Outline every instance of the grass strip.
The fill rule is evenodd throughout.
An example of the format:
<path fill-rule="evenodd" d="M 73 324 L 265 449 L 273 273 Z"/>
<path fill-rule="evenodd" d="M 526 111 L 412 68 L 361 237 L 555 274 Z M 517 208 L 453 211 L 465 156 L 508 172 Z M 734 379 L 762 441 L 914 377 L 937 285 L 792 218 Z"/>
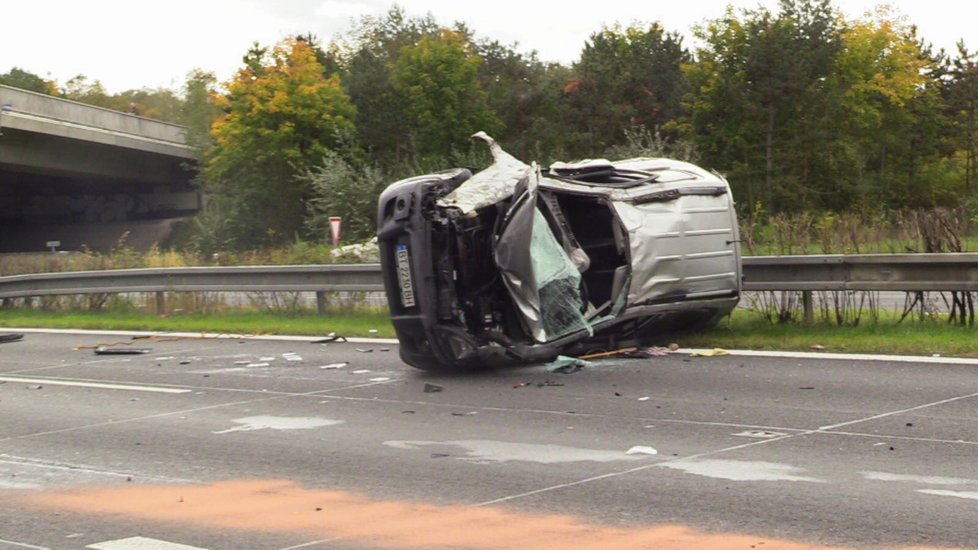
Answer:
<path fill-rule="evenodd" d="M 770 324 L 757 313 L 739 310 L 715 328 L 701 333 L 663 336 L 661 346 L 675 341 L 683 347 L 837 352 L 909 355 L 978 357 L 978 327 L 956 326 L 940 320 L 897 323 L 894 318 L 884 316 L 878 323 L 864 322 L 857 326 L 839 326 L 825 322 L 807 326 L 799 324 Z M 58 312 L 29 309 L 0 310 L 0 326 L 11 328 L 46 328 L 239 333 L 319 336 L 334 332 L 342 336 L 395 337 L 387 312 L 381 309 L 334 312 L 319 316 L 312 313 L 290 314 L 233 310 L 214 314 L 184 313 L 161 317 L 152 313 L 107 311 L 99 312 L 78 311 Z"/>
<path fill-rule="evenodd" d="M 105 311 L 101 312 L 79 311 L 57 312 L 26 309 L 0 310 L 0 326 L 11 328 L 45 328 L 109 330 L 169 331 L 174 332 L 211 332 L 260 335 L 265 334 L 320 336 L 333 332 L 342 336 L 383 337 L 394 337 L 394 332 L 388 314 L 385 310 L 328 313 L 322 316 L 311 313 L 288 314 L 248 311 L 230 311 L 212 314 L 194 313 L 171 314 L 165 317 L 149 313 Z"/>

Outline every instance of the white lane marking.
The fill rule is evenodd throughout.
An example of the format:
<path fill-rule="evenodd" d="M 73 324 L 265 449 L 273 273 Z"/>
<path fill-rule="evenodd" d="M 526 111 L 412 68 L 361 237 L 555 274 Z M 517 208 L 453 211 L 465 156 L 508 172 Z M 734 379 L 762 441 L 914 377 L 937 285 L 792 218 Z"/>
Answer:
<path fill-rule="evenodd" d="M 974 358 L 895 355 L 840 353 L 780 351 L 748 350 L 727 350 L 731 356 L 762 357 L 785 359 L 817 359 L 838 360 L 877 361 L 911 363 L 970 365 L 978 365 L 978 359 Z M 706 349 L 680 349 L 675 353 L 689 353 L 710 351 Z"/>
<path fill-rule="evenodd" d="M 229 429 L 211 432 L 215 434 L 223 434 L 242 431 L 249 431 L 265 429 L 282 430 L 302 430 L 343 424 L 342 420 L 335 420 L 319 417 L 285 417 L 262 415 L 231 420 L 240 425 Z"/>
<path fill-rule="evenodd" d="M 297 550 L 302 548 L 306 548 L 326 543 L 342 540 L 346 537 L 333 537 L 335 538 L 324 539 L 306 542 L 291 546 L 285 547 L 279 550 Z"/>
<path fill-rule="evenodd" d="M 121 539 L 92 544 L 85 548 L 94 550 L 208 550 L 203 548 L 144 537 L 137 536 Z"/>
<path fill-rule="evenodd" d="M 978 397 L 978 392 L 970 394 L 946 399 L 899 410 L 892 411 L 855 420 L 819 427 L 815 433 L 823 431 L 832 430 L 837 428 L 866 422 L 915 411 L 971 398 Z"/>
<path fill-rule="evenodd" d="M 194 390 L 189 389 L 121 384 L 117 384 L 63 380 L 46 378 L 29 378 L 0 376 L 0 381 L 11 382 L 18 382 L 34 384 L 60 386 L 81 387 L 103 389 L 110 389 L 176 394 L 188 393 Z"/>
<path fill-rule="evenodd" d="M 14 331 L 23 333 L 52 334 L 94 335 L 105 336 L 151 336 L 193 339 L 230 339 L 305 342 L 313 342 L 324 339 L 322 336 L 256 335 L 221 333 L 180 332 L 131 331 L 119 330 L 93 330 L 71 329 L 21 328 L 10 328 L 0 327 L 4 331 Z M 346 342 L 357 343 L 398 344 L 398 340 L 394 338 L 379 338 L 345 337 Z"/>
<path fill-rule="evenodd" d="M 19 548 L 24 548 L 34 550 L 52 550 L 47 547 L 38 546 L 26 543 L 22 543 L 3 539 L 0 539 L 0 544 L 5 545 L 10 545 Z"/>
<path fill-rule="evenodd" d="M 40 485 L 33 483 L 15 482 L 0 480 L 0 490 L 7 489 L 19 490 L 32 489 L 39 489 L 42 487 Z"/>
<path fill-rule="evenodd" d="M 946 496 L 967 499 L 974 500 L 978 500 L 978 492 L 942 490 L 934 489 L 922 489 L 917 491 L 917 492 L 930 495 L 939 496 Z"/>
<path fill-rule="evenodd" d="M 928 476 L 901 474 L 873 471 L 863 471 L 859 473 L 867 479 L 881 481 L 911 482 L 930 485 L 978 485 L 978 479 L 959 478 L 938 476 Z"/>
<path fill-rule="evenodd" d="M 788 435 L 784 433 L 761 430 L 747 430 L 742 432 L 731 434 L 731 435 L 739 437 L 746 437 L 758 439 L 766 439 Z"/>
<path fill-rule="evenodd" d="M 384 445 L 394 448 L 406 450 L 418 450 L 424 446 L 445 447 L 460 447 L 466 450 L 466 456 L 458 459 L 479 463 L 499 463 L 511 461 L 533 462 L 543 464 L 552 464 L 587 461 L 602 462 L 645 460 L 648 456 L 629 455 L 624 451 L 613 451 L 581 448 L 557 445 L 523 443 L 483 440 L 430 441 L 403 441 L 393 440 L 384 442 Z"/>
<path fill-rule="evenodd" d="M 723 479 L 733 481 L 781 481 L 825 483 L 825 480 L 811 477 L 795 475 L 805 470 L 790 465 L 759 461 L 750 461 L 715 459 L 699 459 L 697 460 L 682 460 L 665 463 L 661 467 L 681 470 L 687 473 L 718 479 Z"/>

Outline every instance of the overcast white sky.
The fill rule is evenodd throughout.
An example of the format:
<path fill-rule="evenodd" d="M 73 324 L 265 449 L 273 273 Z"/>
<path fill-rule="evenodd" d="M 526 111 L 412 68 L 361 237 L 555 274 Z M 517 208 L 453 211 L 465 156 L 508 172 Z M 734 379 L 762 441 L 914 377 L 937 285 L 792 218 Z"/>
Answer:
<path fill-rule="evenodd" d="M 253 41 L 269 46 L 289 34 L 313 32 L 325 42 L 351 28 L 351 19 L 366 14 L 382 14 L 394 4 L 394 0 L 169 0 L 165 2 L 141 2 L 130 0 L 23 0 L 5 3 L 0 10 L 0 74 L 16 66 L 62 83 L 80 73 L 101 81 L 113 94 L 127 89 L 164 86 L 179 90 L 191 68 L 214 71 L 220 80 L 227 80 L 240 65 L 241 58 Z M 431 13 L 444 26 L 461 19 L 481 37 L 493 38 L 507 44 L 518 43 L 521 51 L 536 50 L 542 60 L 568 62 L 575 60 L 589 35 L 605 24 L 660 21 L 667 30 L 681 32 L 692 45 L 690 27 L 705 20 L 720 17 L 728 4 L 737 8 L 776 7 L 777 0 L 602 0 L 582 2 L 547 0 L 502 0 L 475 2 L 456 0 L 399 0 L 410 16 Z M 978 3 L 973 0 L 897 0 L 889 3 L 918 26 L 919 34 L 934 45 L 954 52 L 954 43 L 963 38 L 971 50 L 978 48 Z M 833 5 L 851 18 L 858 17 L 880 2 L 869 0 L 834 0 Z"/>

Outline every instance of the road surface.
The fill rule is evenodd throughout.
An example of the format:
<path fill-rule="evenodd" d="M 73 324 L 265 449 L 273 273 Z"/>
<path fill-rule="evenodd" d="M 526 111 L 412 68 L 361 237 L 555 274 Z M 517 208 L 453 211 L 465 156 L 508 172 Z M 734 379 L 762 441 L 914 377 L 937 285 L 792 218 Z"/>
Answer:
<path fill-rule="evenodd" d="M 455 375 L 431 375 L 400 363 L 395 343 L 311 343 L 307 340 L 122 336 L 29 332 L 21 342 L 0 344 L 0 548 L 190 549 L 399 548 L 826 548 L 978 547 L 978 362 L 941 363 L 939 358 L 912 360 L 736 355 L 700 358 L 681 353 L 643 359 L 607 359 L 572 374 L 553 373 L 540 366 Z M 142 355 L 96 355 L 91 347 L 103 343 L 118 349 L 147 348 Z"/>

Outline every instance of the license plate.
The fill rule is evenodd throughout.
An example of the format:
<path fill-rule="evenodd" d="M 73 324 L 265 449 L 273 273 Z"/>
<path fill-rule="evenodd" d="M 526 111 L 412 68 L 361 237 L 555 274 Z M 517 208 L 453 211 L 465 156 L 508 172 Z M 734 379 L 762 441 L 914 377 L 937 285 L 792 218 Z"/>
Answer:
<path fill-rule="evenodd" d="M 410 263 L 410 259 L 407 245 L 402 244 L 398 244 L 395 248 L 398 272 L 399 285 L 402 305 L 405 307 L 415 307 L 415 298 L 411 274 Z"/>

